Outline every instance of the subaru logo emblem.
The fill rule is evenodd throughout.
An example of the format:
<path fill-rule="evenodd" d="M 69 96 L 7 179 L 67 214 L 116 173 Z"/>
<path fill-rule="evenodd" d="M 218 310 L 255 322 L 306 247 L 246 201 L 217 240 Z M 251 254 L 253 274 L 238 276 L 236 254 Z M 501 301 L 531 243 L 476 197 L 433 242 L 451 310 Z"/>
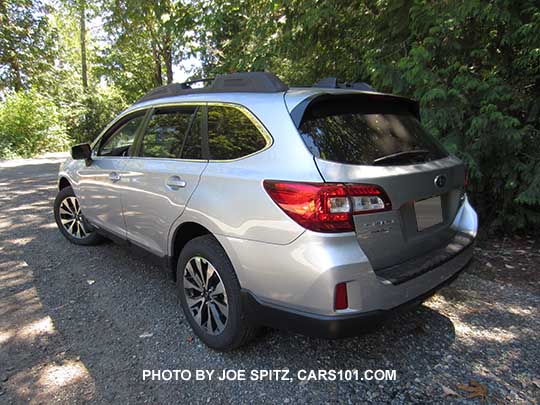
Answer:
<path fill-rule="evenodd" d="M 446 185 L 447 178 L 443 175 L 439 175 L 435 177 L 434 182 L 437 187 L 442 188 Z"/>

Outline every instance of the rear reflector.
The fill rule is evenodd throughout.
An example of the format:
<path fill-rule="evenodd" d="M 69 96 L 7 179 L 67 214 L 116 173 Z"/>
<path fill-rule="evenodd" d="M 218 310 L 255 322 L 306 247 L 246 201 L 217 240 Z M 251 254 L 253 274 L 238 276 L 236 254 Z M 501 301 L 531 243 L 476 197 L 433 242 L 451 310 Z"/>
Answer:
<path fill-rule="evenodd" d="M 312 231 L 332 233 L 354 231 L 353 215 L 391 210 L 391 203 L 383 189 L 375 185 L 330 183 L 302 183 L 265 180 L 263 184 L 266 191 L 276 204 L 288 215 L 300 225 Z"/>
<path fill-rule="evenodd" d="M 335 310 L 342 310 L 348 308 L 348 304 L 347 287 L 346 283 L 340 283 L 336 285 L 335 292 Z"/>

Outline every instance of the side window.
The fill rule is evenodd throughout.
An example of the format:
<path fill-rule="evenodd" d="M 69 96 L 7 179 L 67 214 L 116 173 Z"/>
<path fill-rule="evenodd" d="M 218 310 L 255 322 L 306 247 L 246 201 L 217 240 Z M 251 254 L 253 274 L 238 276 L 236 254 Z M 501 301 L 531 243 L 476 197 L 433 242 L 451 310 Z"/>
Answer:
<path fill-rule="evenodd" d="M 181 158 L 186 159 L 191 159 L 195 160 L 202 159 L 202 151 L 201 147 L 202 143 L 201 128 L 202 115 L 203 111 L 202 107 L 198 107 L 196 112 L 191 118 L 191 127 L 188 134 L 184 139 L 184 144 L 182 149 Z"/>
<path fill-rule="evenodd" d="M 233 107 L 208 106 L 208 138 L 210 154 L 211 159 L 218 160 L 223 160 L 236 159 L 256 152 L 264 148 L 267 144 L 266 140 L 260 131 L 244 113 L 238 109 Z"/>
<path fill-rule="evenodd" d="M 201 114 L 199 107 L 171 107 L 157 109 L 154 113 L 149 122 L 143 139 L 141 151 L 141 156 L 159 158 L 173 158 L 202 159 L 201 146 L 201 139 L 200 120 Z"/>
<path fill-rule="evenodd" d="M 130 118 L 119 126 L 113 133 L 105 138 L 100 144 L 98 152 L 98 156 L 128 156 L 130 149 L 134 142 L 136 132 L 142 122 L 144 117 L 144 113 Z"/>

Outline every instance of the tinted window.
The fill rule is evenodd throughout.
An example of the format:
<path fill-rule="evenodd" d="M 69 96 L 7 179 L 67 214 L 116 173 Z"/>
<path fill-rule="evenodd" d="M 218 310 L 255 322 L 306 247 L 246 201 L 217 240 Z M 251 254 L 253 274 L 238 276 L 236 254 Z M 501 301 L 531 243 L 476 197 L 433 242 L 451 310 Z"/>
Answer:
<path fill-rule="evenodd" d="M 220 160 L 234 159 L 249 155 L 262 149 L 266 146 L 266 141 L 262 134 L 246 115 L 238 109 L 233 107 L 225 107 L 209 106 L 208 111 L 208 135 L 209 147 L 211 159 Z"/>
<path fill-rule="evenodd" d="M 201 131 L 201 125 L 202 113 L 203 109 L 199 107 L 196 112 L 192 119 L 190 131 L 184 140 L 184 144 L 182 150 L 181 158 L 186 159 L 202 159 L 202 151 L 201 146 L 202 142 Z"/>
<path fill-rule="evenodd" d="M 302 137 L 307 146 L 314 155 L 326 160 L 350 164 L 407 164 L 439 159 L 448 155 L 441 145 L 425 131 L 415 116 L 403 105 L 393 102 L 371 100 L 367 103 L 358 98 L 347 97 L 338 100 L 334 99 L 315 103 L 306 111 L 299 128 Z"/>
<path fill-rule="evenodd" d="M 113 132 L 114 133 L 103 140 L 98 153 L 99 156 L 128 156 L 130 148 L 133 144 L 137 130 L 141 124 L 144 117 L 144 113 L 135 117 L 130 118 L 117 129 Z"/>
<path fill-rule="evenodd" d="M 141 156 L 161 158 L 171 158 L 202 159 L 201 153 L 200 108 L 196 107 L 176 107 L 156 110 L 149 122 L 143 139 L 141 151 Z"/>

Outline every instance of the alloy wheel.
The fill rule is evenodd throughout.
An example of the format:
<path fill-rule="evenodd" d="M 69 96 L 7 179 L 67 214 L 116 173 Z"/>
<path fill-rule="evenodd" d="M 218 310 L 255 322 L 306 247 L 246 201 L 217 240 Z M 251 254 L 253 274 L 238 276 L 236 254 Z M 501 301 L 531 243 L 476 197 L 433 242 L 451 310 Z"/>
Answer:
<path fill-rule="evenodd" d="M 61 203 L 59 207 L 59 214 L 62 225 L 67 232 L 73 237 L 79 239 L 83 239 L 91 233 L 86 230 L 84 223 L 84 219 L 82 215 L 79 203 L 76 197 L 72 196 L 67 196 Z"/>
<path fill-rule="evenodd" d="M 226 326 L 228 315 L 228 302 L 224 284 L 218 272 L 215 268 L 209 261 L 202 257 L 197 256 L 190 259 L 185 266 L 183 276 L 183 283 L 184 293 L 188 308 L 194 319 L 201 328 L 211 335 L 216 335 L 222 333 Z"/>

